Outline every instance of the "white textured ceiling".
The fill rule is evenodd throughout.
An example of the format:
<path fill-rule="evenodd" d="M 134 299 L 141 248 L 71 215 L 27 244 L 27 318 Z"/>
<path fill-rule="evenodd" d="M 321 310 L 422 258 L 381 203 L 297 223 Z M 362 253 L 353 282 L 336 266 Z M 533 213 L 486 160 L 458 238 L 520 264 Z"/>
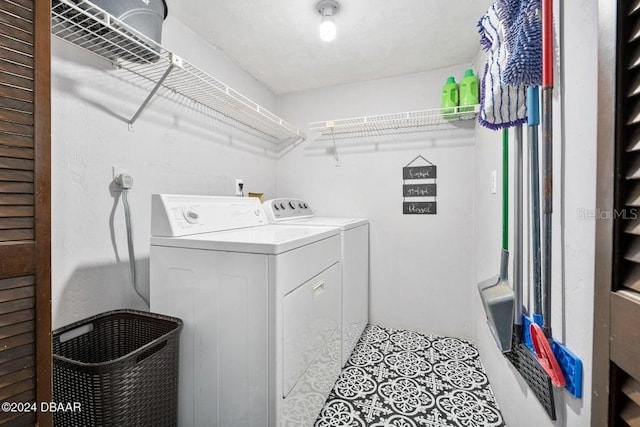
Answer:
<path fill-rule="evenodd" d="M 266 85 L 276 94 L 413 73 L 453 65 L 472 62 L 479 47 L 476 22 L 490 5 L 491 0 L 339 0 L 341 11 L 335 17 L 338 33 L 335 41 L 327 43 L 320 40 L 318 34 L 320 17 L 315 10 L 317 0 L 168 0 L 169 12 L 189 26 L 213 45 L 222 50 L 245 70 Z"/>

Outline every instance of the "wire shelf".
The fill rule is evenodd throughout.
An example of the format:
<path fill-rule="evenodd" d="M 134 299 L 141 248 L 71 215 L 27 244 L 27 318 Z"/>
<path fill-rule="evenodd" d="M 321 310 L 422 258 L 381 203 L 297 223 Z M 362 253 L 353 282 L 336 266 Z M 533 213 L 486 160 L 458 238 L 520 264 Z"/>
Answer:
<path fill-rule="evenodd" d="M 155 86 L 129 122 L 130 127 L 134 124 L 149 102 L 160 88 L 179 94 L 257 131 L 268 140 L 276 144 L 304 139 L 305 135 L 295 127 L 200 69 L 124 23 L 87 0 L 54 0 L 52 7 L 52 35 L 82 48 L 132 73 L 132 78 L 146 80 Z"/>
<path fill-rule="evenodd" d="M 414 128 L 444 125 L 451 125 L 457 121 L 474 119 L 480 110 L 478 105 L 450 108 L 425 110 L 410 112 L 398 113 L 352 118 L 341 119 L 326 121 L 310 122 L 309 127 L 310 131 L 319 132 L 323 135 L 342 134 L 368 132 L 409 128 Z"/>

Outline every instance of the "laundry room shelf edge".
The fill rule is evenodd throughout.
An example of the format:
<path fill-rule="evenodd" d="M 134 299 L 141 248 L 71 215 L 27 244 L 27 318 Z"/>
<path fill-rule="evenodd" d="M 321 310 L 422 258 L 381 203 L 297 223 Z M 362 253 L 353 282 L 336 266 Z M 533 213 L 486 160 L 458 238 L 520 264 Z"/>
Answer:
<path fill-rule="evenodd" d="M 309 130 L 313 132 L 319 132 L 323 135 L 360 133 L 406 129 L 436 126 L 444 126 L 455 127 L 456 122 L 473 120 L 479 112 L 479 105 L 471 105 L 452 108 L 433 109 L 398 113 L 320 121 L 309 122 Z"/>

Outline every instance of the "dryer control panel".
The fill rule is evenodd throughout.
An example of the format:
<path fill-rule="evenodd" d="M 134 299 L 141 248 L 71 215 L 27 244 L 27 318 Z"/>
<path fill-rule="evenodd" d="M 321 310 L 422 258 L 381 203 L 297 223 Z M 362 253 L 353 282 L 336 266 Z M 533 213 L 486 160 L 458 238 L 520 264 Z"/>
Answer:
<path fill-rule="evenodd" d="M 269 222 L 276 222 L 288 220 L 312 217 L 314 215 L 311 207 L 304 201 L 299 199 L 279 198 L 265 201 L 263 205 L 264 210 Z"/>
<path fill-rule="evenodd" d="M 177 237 L 196 234 L 258 226 L 269 224 L 258 198 L 240 197 L 199 196 L 181 195 L 153 194 L 152 199 L 152 208 L 151 235 L 159 237 Z"/>

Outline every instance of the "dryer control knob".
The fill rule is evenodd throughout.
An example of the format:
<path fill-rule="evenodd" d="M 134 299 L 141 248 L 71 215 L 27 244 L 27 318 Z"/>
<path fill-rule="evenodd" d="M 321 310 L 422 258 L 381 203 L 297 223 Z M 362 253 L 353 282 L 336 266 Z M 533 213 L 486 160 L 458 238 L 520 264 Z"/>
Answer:
<path fill-rule="evenodd" d="M 280 203 L 280 208 L 284 210 L 285 208 L 285 204 L 284 203 Z"/>
<path fill-rule="evenodd" d="M 290 209 L 295 209 L 295 207 L 294 203 L 290 201 L 289 204 L 289 206 L 292 208 Z"/>
<path fill-rule="evenodd" d="M 197 211 L 191 208 L 184 209 L 183 216 L 187 222 L 191 224 L 195 224 L 198 223 L 199 219 L 199 215 Z"/>
<path fill-rule="evenodd" d="M 304 207 L 302 203 L 298 203 L 298 207 L 301 209 L 305 208 Z"/>
<path fill-rule="evenodd" d="M 275 210 L 280 210 L 280 209 L 277 204 L 274 203 L 273 206 Z"/>

